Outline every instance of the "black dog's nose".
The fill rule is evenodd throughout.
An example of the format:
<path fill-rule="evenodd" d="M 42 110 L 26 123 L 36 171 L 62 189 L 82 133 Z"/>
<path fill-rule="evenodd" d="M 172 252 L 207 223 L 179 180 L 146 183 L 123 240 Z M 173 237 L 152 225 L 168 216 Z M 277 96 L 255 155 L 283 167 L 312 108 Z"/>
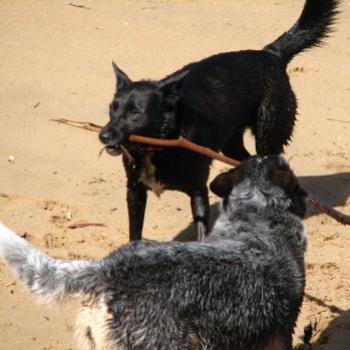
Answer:
<path fill-rule="evenodd" d="M 100 141 L 104 144 L 108 144 L 111 139 L 115 138 L 115 133 L 112 129 L 108 129 L 106 130 L 102 130 L 99 135 L 99 137 Z"/>

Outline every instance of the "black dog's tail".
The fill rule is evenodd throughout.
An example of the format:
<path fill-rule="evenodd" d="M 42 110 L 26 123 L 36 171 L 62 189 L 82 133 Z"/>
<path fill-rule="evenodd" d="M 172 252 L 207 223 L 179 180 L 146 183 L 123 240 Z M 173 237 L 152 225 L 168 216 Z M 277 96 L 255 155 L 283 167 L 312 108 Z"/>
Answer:
<path fill-rule="evenodd" d="M 337 10 L 340 0 L 306 0 L 302 13 L 297 22 L 293 25 L 291 29 L 280 36 L 278 39 L 264 47 L 264 50 L 271 52 L 279 56 L 288 64 L 292 59 L 297 54 L 315 46 L 321 46 L 324 38 L 328 36 L 332 29 L 332 25 L 338 12 Z"/>

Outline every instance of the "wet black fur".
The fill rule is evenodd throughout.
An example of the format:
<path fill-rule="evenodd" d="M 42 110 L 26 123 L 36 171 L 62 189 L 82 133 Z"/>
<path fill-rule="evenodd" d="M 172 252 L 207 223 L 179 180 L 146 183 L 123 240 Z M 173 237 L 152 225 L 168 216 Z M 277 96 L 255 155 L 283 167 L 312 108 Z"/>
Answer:
<path fill-rule="evenodd" d="M 257 155 L 281 154 L 291 138 L 295 121 L 297 103 L 286 70 L 287 65 L 295 55 L 314 46 L 319 46 L 330 31 L 335 18 L 338 0 L 307 0 L 301 16 L 292 28 L 262 50 L 251 50 L 223 53 L 190 64 L 159 81 L 142 81 L 132 82 L 125 73 L 114 64 L 117 80 L 117 90 L 110 108 L 110 120 L 100 133 L 100 138 L 110 152 L 116 155 L 119 144 L 130 146 L 127 138 L 132 134 L 137 134 L 162 138 L 176 138 L 181 135 L 197 143 L 222 152 L 226 155 L 239 160 L 246 159 L 249 155 L 243 144 L 243 134 L 246 129 L 251 129 L 255 137 Z M 182 191 L 190 196 L 192 211 L 199 239 L 203 239 L 207 231 L 209 205 L 208 200 L 207 180 L 211 161 L 204 157 L 182 149 L 168 149 L 161 152 L 144 152 L 135 145 L 131 152 L 137 162 L 132 166 L 124 159 L 128 182 L 127 200 L 129 209 L 130 239 L 140 239 L 141 235 L 149 183 L 140 180 L 148 155 L 155 168 L 154 180 L 164 185 L 164 189 Z"/>

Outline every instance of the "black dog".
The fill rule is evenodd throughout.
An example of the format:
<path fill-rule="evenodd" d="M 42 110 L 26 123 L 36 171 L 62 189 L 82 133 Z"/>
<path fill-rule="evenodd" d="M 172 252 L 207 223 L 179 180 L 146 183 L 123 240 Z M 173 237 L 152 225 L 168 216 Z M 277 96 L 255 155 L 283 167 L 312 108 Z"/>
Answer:
<path fill-rule="evenodd" d="M 245 159 L 249 155 L 243 144 L 243 133 L 246 128 L 250 128 L 255 136 L 257 154 L 261 155 L 282 153 L 292 135 L 297 106 L 295 96 L 291 88 L 286 70 L 287 65 L 295 55 L 312 47 L 321 45 L 323 39 L 328 35 L 336 13 L 339 0 L 307 0 L 301 15 L 292 28 L 262 50 L 253 50 L 224 53 L 219 54 L 189 65 L 160 81 L 143 81 L 133 82 L 113 63 L 117 79 L 117 91 L 110 106 L 110 120 L 100 133 L 100 140 L 105 144 L 110 154 L 119 154 L 121 143 L 129 147 L 135 160 L 133 166 L 124 158 L 127 180 L 127 198 L 129 213 L 129 230 L 131 240 L 141 238 L 148 189 L 160 194 L 164 189 L 182 191 L 190 196 L 193 216 L 199 239 L 203 239 L 207 231 L 209 205 L 206 185 L 211 161 L 205 157 L 180 149 L 165 150 L 161 152 L 146 152 L 128 142 L 129 135 L 134 134 L 162 138 L 177 138 L 181 135 L 196 143 L 221 151 L 226 155 L 239 160 Z"/>
<path fill-rule="evenodd" d="M 89 350 L 196 350 L 292 350 L 292 336 L 303 297 L 305 280 L 304 261 L 306 238 L 301 220 L 305 212 L 305 192 L 299 187 L 296 177 L 280 156 L 251 157 L 235 169 L 219 176 L 211 185 L 213 191 L 224 198 L 221 214 L 207 240 L 203 242 L 158 242 L 144 241 L 132 242 L 115 251 L 102 260 L 82 261 L 66 261 L 56 260 L 44 255 L 27 242 L 0 224 L 0 252 L 30 290 L 48 301 L 56 301 L 71 296 L 79 296 L 83 301 L 77 324 L 77 332 L 80 349 Z"/>

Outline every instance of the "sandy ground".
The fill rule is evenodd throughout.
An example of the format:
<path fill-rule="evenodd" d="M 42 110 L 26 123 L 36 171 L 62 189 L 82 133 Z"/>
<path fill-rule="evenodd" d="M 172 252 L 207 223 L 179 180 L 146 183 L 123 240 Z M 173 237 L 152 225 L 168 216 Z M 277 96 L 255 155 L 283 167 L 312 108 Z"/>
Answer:
<path fill-rule="evenodd" d="M 96 134 L 53 123 L 49 119 L 61 117 L 103 124 L 107 119 L 108 107 L 115 83 L 110 61 L 114 60 L 133 78 L 160 78 L 189 62 L 223 51 L 262 47 L 289 27 L 300 13 L 303 0 L 146 0 L 120 1 L 2 0 L 0 10 L 0 219 L 50 255 L 63 258 L 95 258 L 103 256 L 127 240 L 127 220 L 125 196 L 125 179 L 120 159 L 105 155 L 98 160 L 100 146 Z M 286 154 L 305 188 L 340 210 L 350 214 L 350 2 L 344 0 L 337 31 L 324 47 L 298 56 L 288 67 L 292 83 L 299 100 L 299 116 L 294 139 Z M 296 331 L 295 344 L 299 343 L 305 325 L 311 322 L 315 330 L 313 340 L 316 349 L 331 350 L 350 349 L 350 230 L 327 217 L 311 210 L 305 222 L 310 241 L 307 256 L 307 293 Z M 37 304 L 16 280 L 10 270 L 0 262 L 0 348 L 8 350 L 34 349 L 59 350 L 74 349 L 73 332 L 76 304 L 67 304 L 61 308 Z M 170 240 L 176 237 L 189 238 L 193 233 L 189 201 L 183 194 L 167 192 L 159 199 L 150 194 L 144 232 L 146 238 Z M 107 228 L 66 229 L 69 224 L 77 221 L 100 222 L 106 224 Z M 212 177 L 225 167 L 216 163 L 213 168 Z M 218 198 L 211 196 L 212 208 L 217 209 Z M 9 155 L 15 157 L 14 163 L 8 161 Z"/>

